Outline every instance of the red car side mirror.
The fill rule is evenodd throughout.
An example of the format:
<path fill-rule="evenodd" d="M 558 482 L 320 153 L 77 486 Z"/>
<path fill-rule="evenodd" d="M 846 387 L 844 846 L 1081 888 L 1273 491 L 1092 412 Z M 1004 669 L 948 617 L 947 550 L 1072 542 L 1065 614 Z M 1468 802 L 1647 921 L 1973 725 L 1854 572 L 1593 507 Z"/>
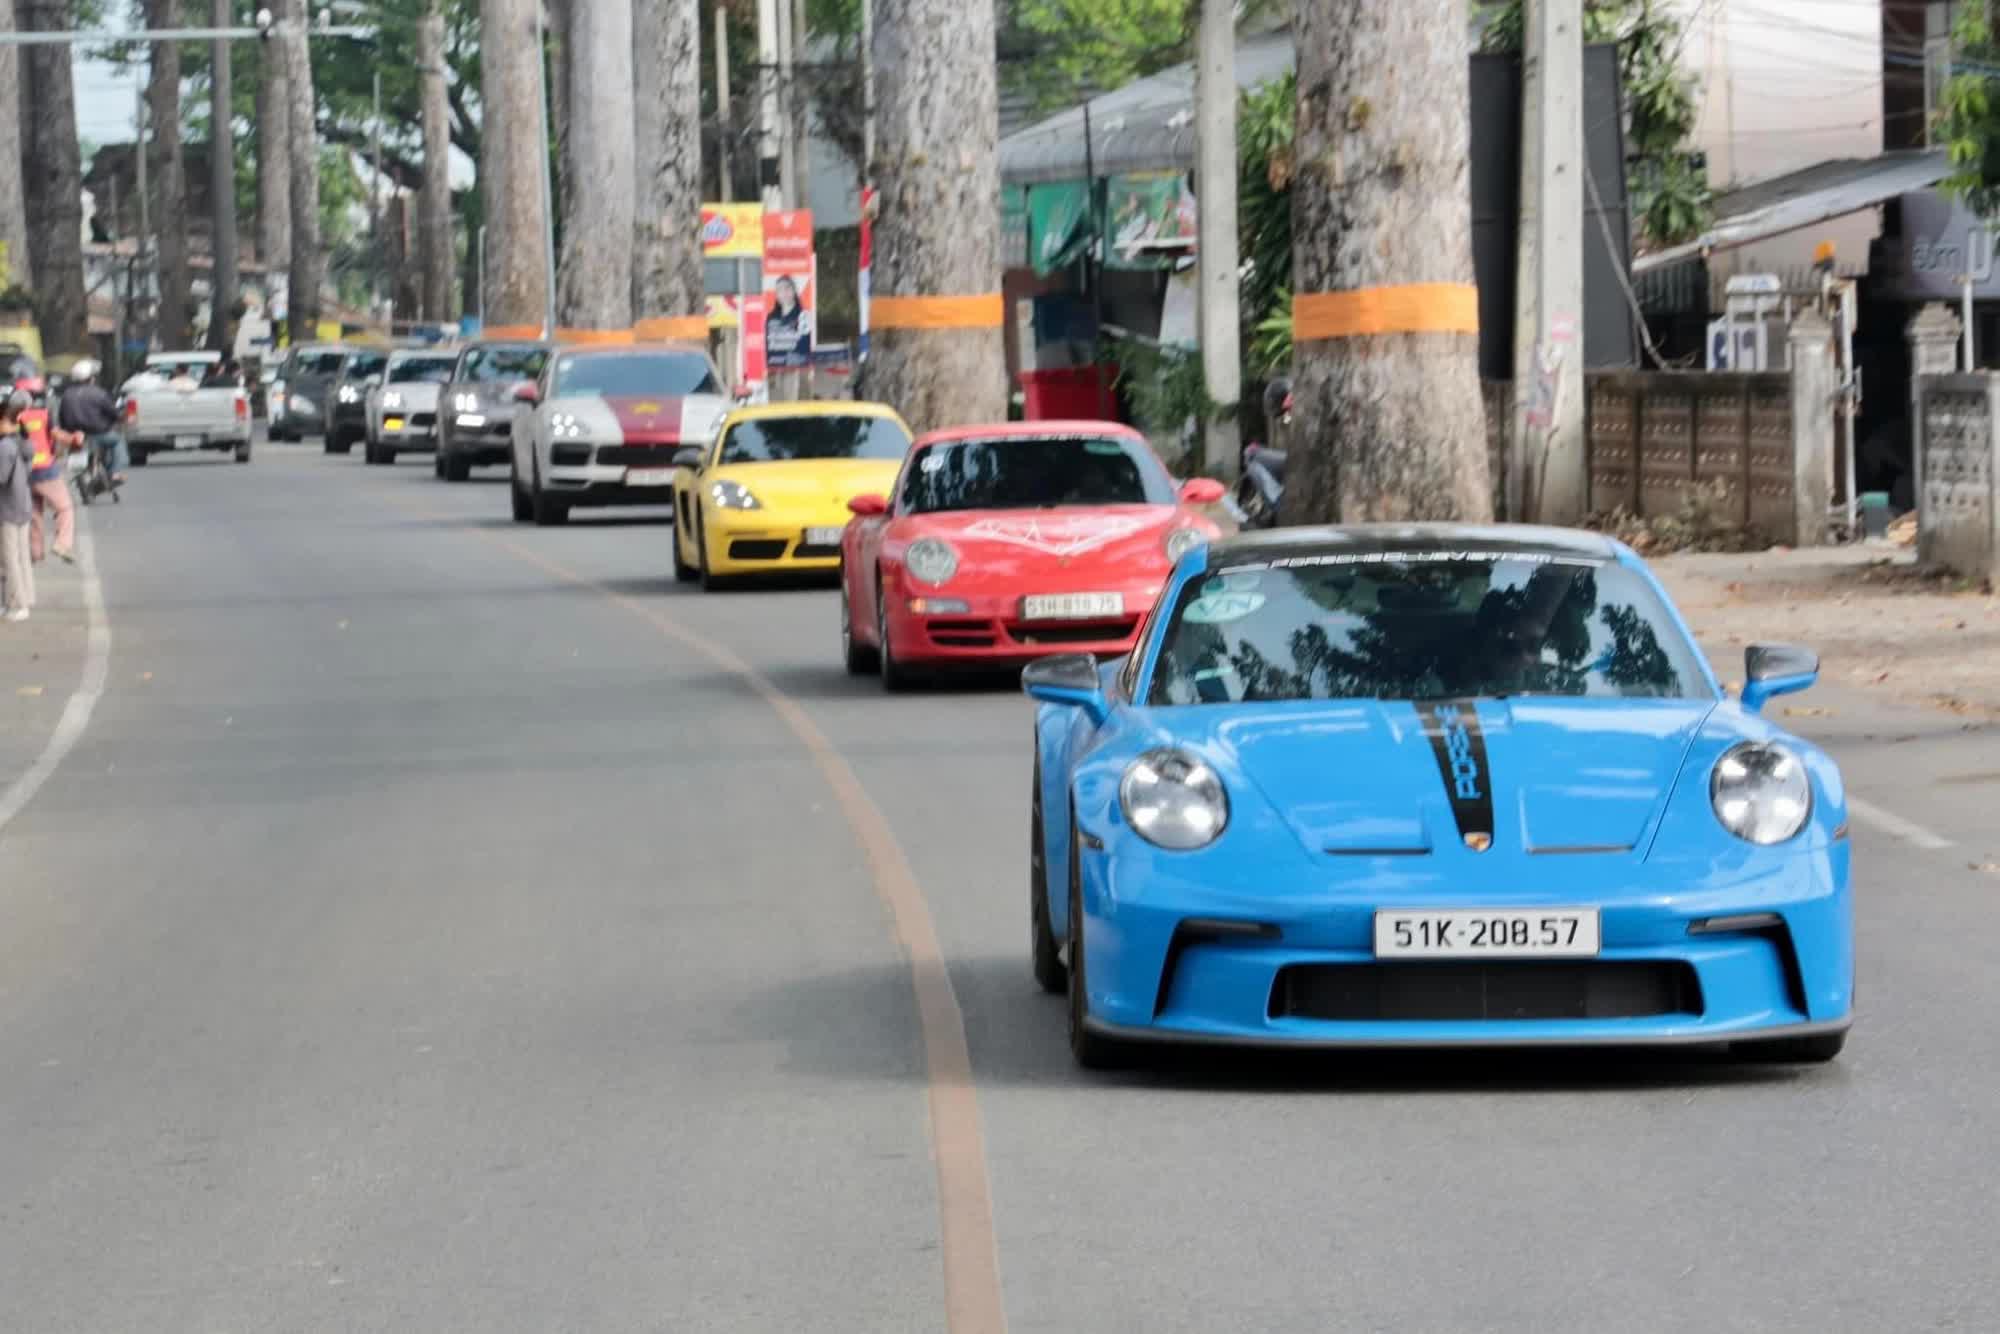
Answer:
<path fill-rule="evenodd" d="M 1207 478 L 1194 478 L 1183 484 L 1179 492 L 1179 499 L 1186 504 L 1200 506 L 1214 504 L 1222 500 L 1226 492 L 1225 486 L 1219 481 Z"/>
<path fill-rule="evenodd" d="M 888 502 L 886 497 L 874 494 L 853 497 L 848 503 L 848 510 L 857 517 L 878 517 L 888 513 Z"/>
<path fill-rule="evenodd" d="M 511 396 L 514 402 L 531 405 L 538 404 L 540 396 L 538 386 L 532 382 L 525 382 L 516 386 L 512 392 Z"/>

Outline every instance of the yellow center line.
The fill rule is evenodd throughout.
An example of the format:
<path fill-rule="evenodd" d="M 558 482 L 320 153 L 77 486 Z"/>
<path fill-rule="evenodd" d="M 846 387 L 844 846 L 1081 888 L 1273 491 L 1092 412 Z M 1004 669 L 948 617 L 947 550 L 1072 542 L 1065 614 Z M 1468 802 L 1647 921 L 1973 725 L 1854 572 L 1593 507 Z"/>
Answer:
<path fill-rule="evenodd" d="M 740 677 L 780 718 L 809 755 L 835 797 L 869 865 L 876 894 L 891 916 L 897 940 L 908 958 L 926 1058 L 931 1142 L 936 1169 L 948 1328 L 954 1334 L 1004 1334 L 1006 1327 L 984 1137 L 962 1013 L 941 949 L 927 899 L 887 821 L 843 756 L 801 705 L 741 656 L 644 602 L 595 581 L 511 540 L 475 531 L 477 537 L 564 582 L 590 590 L 721 669 Z M 416 507 L 394 500 L 398 507 L 416 513 Z"/>

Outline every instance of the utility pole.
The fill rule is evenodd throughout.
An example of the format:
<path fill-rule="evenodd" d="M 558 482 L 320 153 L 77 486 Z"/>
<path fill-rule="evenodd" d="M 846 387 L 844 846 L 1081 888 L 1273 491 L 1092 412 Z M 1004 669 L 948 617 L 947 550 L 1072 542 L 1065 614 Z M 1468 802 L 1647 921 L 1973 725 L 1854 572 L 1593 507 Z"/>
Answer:
<path fill-rule="evenodd" d="M 1216 411 L 1203 423 L 1204 467 L 1209 475 L 1233 481 L 1240 465 L 1240 426 L 1236 414 L 1241 394 L 1237 149 L 1234 3 L 1230 0 L 1202 0 L 1197 57 L 1197 156 L 1199 340 L 1206 389 Z"/>
<path fill-rule="evenodd" d="M 1514 418 L 1507 483 L 1508 519 L 1564 525 L 1581 523 L 1588 508 L 1588 467 L 1584 434 L 1581 347 L 1585 146 L 1583 133 L 1581 0 L 1541 0 L 1526 7 L 1523 57 L 1521 198 L 1517 252 L 1517 308 L 1513 354 Z"/>
<path fill-rule="evenodd" d="M 863 118 L 863 147 L 860 179 L 864 191 L 872 181 L 874 164 L 876 126 L 875 81 L 873 46 L 874 36 L 874 0 L 860 0 L 860 11 Z"/>
<path fill-rule="evenodd" d="M 543 336 L 553 338 L 557 326 L 557 267 L 555 233 L 555 204 L 553 184 L 553 164 L 548 147 L 551 136 L 551 118 L 546 40 L 546 8 L 540 3 L 534 3 L 536 25 L 535 64 L 537 80 L 540 133 L 536 153 L 540 163 L 540 185 L 542 204 L 545 290 Z"/>
<path fill-rule="evenodd" d="M 387 262 L 382 231 L 381 191 L 383 164 L 383 137 L 381 75 L 379 69 L 373 73 L 372 134 L 372 167 L 369 188 L 370 235 L 373 276 L 370 293 L 370 315 L 375 314 L 381 304 Z M 393 291 L 389 323 L 393 326 Z"/>
<path fill-rule="evenodd" d="M 780 115 L 778 84 L 780 0 L 758 0 L 759 118 L 759 187 L 765 211 L 781 211 L 785 205 L 781 164 Z"/>
<path fill-rule="evenodd" d="M 726 8 L 718 1 L 714 9 L 714 38 L 718 117 L 719 200 L 726 203 L 734 200 L 732 150 L 733 126 L 730 98 L 729 67 L 729 50 Z"/>
<path fill-rule="evenodd" d="M 776 0 L 776 36 L 778 59 L 780 183 L 783 209 L 799 208 L 795 104 L 796 98 L 792 0 Z"/>
<path fill-rule="evenodd" d="M 217 39 L 212 47 L 210 164 L 212 225 L 209 342 L 211 348 L 227 356 L 233 347 L 228 324 L 238 297 L 238 249 L 233 132 L 232 44 L 227 39 Z M 211 20 L 217 28 L 227 27 L 232 17 L 230 0 L 211 0 Z"/>
<path fill-rule="evenodd" d="M 135 160 L 139 221 L 135 259 L 137 295 L 134 303 L 157 297 L 157 288 L 152 275 L 148 243 L 151 233 L 149 173 L 147 161 L 148 107 L 144 85 L 140 85 L 137 91 L 137 106 L 134 156 Z M 147 323 L 144 338 L 150 349 L 152 326 Z"/>
<path fill-rule="evenodd" d="M 452 224 L 449 168 L 448 91 L 445 49 L 446 27 L 440 0 L 433 0 L 420 22 L 418 43 L 422 110 L 421 117 L 424 162 L 422 185 L 418 200 L 421 286 L 420 319 L 441 324 L 451 319 L 455 248 Z"/>
<path fill-rule="evenodd" d="M 795 164 L 794 175 L 795 191 L 790 200 L 792 208 L 809 209 L 811 184 L 810 135 L 811 99 L 808 73 L 813 67 L 809 45 L 809 26 L 806 0 L 792 0 L 792 14 L 788 43 L 791 60 L 791 113 L 788 129 L 792 154 Z"/>

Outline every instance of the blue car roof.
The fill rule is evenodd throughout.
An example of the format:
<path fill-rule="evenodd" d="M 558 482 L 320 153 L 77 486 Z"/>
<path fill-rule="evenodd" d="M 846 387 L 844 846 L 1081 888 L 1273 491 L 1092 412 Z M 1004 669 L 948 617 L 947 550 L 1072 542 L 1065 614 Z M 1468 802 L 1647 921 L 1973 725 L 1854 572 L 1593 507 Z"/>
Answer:
<path fill-rule="evenodd" d="M 1563 528 L 1499 524 L 1413 523 L 1409 524 L 1368 524 L 1270 529 L 1220 540 L 1209 547 L 1210 567 L 1324 555 L 1467 550 L 1511 554 L 1560 556 L 1611 561 L 1620 557 L 1620 548 L 1603 534 Z"/>

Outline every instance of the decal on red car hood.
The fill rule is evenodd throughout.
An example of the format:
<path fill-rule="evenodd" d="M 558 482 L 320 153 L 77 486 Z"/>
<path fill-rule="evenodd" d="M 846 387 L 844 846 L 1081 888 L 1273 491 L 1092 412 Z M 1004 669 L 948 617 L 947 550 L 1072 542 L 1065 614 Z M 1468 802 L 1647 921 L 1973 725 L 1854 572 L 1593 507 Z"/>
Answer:
<path fill-rule="evenodd" d="M 975 519 L 961 528 L 958 534 L 968 540 L 984 540 L 1027 549 L 1066 559 L 1093 551 L 1162 525 L 1160 518 L 1129 515 L 1037 513 Z"/>

